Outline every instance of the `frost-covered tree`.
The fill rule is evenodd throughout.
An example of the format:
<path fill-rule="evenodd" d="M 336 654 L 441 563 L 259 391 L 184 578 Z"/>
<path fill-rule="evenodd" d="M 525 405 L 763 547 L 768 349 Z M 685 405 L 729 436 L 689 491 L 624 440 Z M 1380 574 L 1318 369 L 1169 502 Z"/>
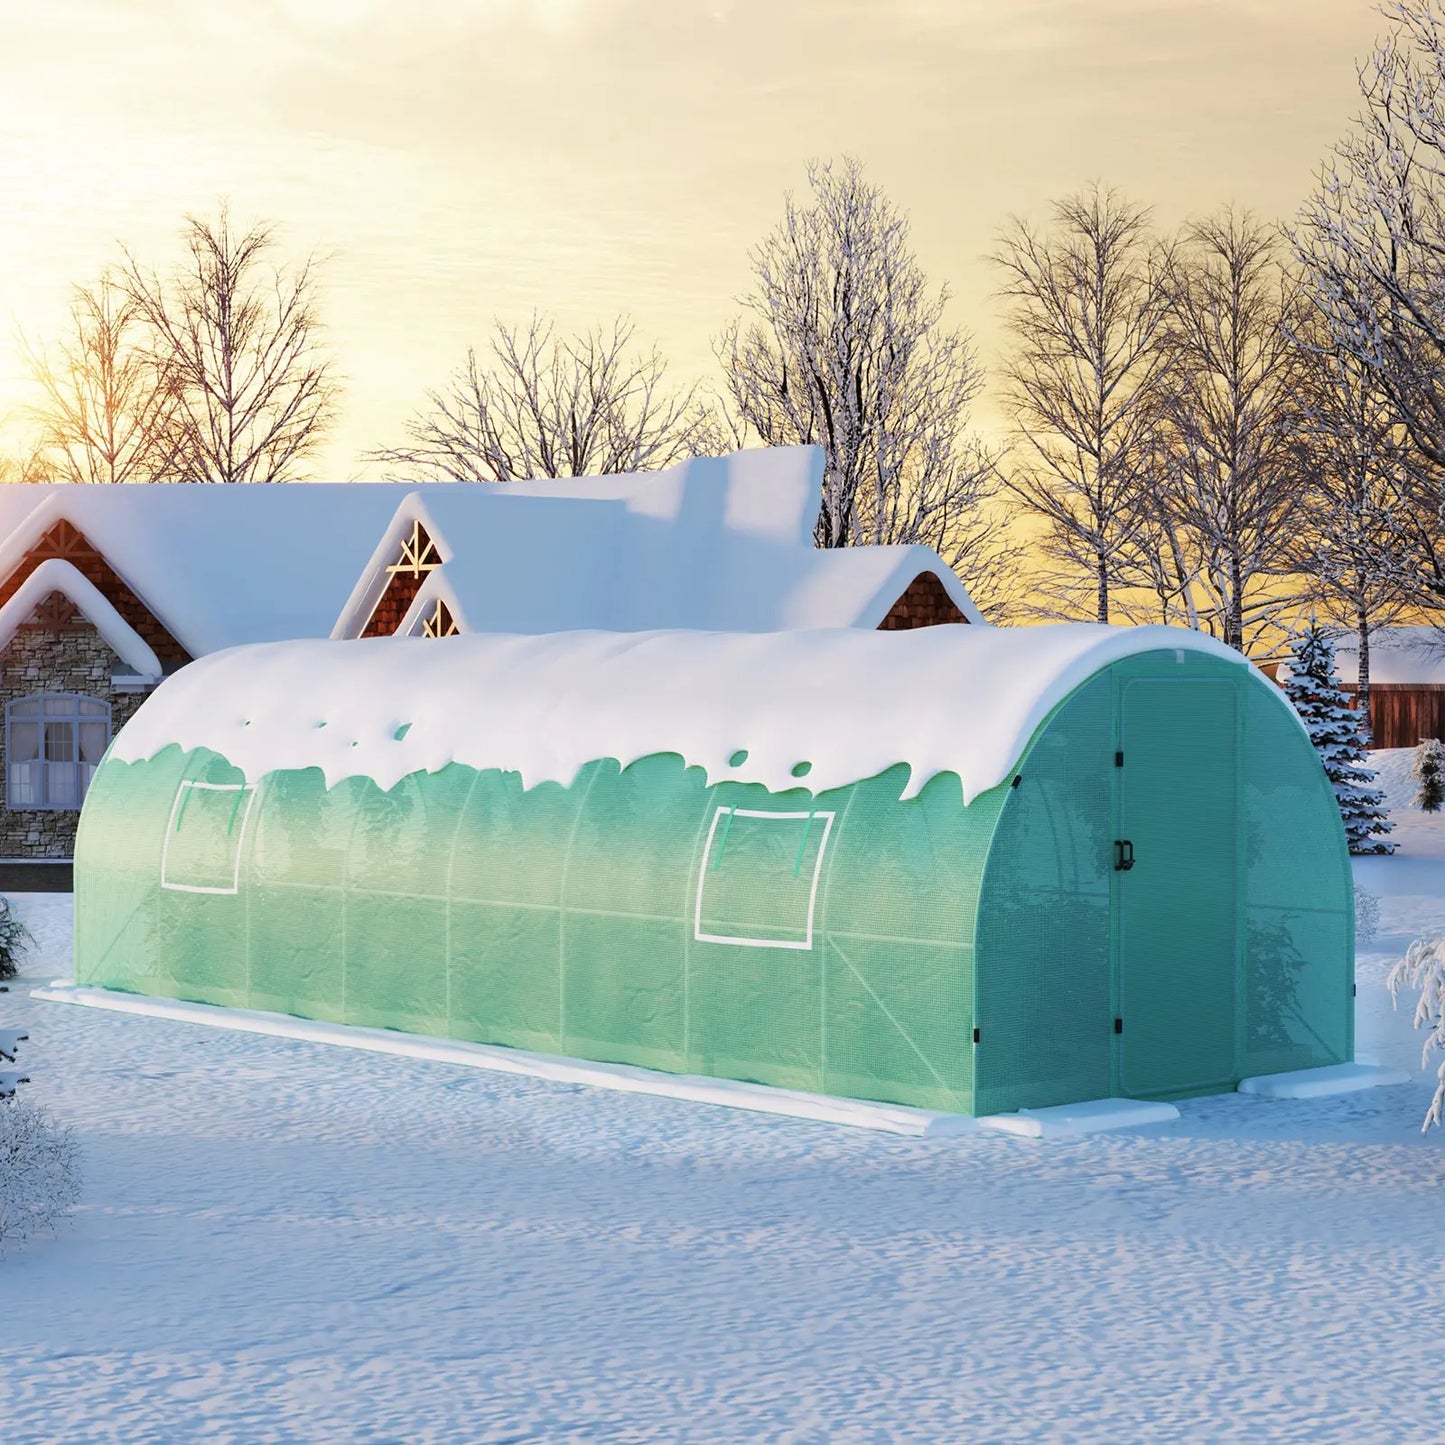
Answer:
<path fill-rule="evenodd" d="M 1290 332 L 1299 308 L 1297 288 L 1274 230 L 1244 211 L 1227 210 L 1189 225 L 1170 273 L 1169 368 L 1164 381 L 1173 463 L 1161 489 L 1161 508 L 1173 517 L 1194 556 L 1194 583 L 1224 642 L 1243 651 L 1260 626 L 1268 626 L 1292 604 L 1280 582 L 1294 570 L 1294 536 L 1307 501 L 1307 473 L 1301 444 L 1299 407 L 1300 355 Z"/>
<path fill-rule="evenodd" d="M 1428 738 L 1422 740 L 1415 749 L 1411 773 L 1418 783 L 1416 805 L 1425 812 L 1438 812 L 1445 803 L 1445 744 L 1438 739 Z"/>
<path fill-rule="evenodd" d="M 368 454 L 393 476 L 454 481 L 496 481 L 611 474 L 663 469 L 687 458 L 727 449 L 726 420 L 706 403 L 697 389 L 675 390 L 667 385 L 665 361 L 656 347 L 644 352 L 634 345 L 634 323 L 619 316 L 608 329 L 597 327 L 571 337 L 557 336 L 553 323 L 535 313 L 525 329 L 495 321 L 486 356 L 469 347 L 466 362 L 443 388 L 428 391 L 426 404 L 406 423 L 407 440 L 401 445 Z"/>
<path fill-rule="evenodd" d="M 1052 226 L 1041 232 L 1017 217 L 1003 230 L 992 259 L 1002 275 L 1012 344 L 1003 368 L 1006 402 L 1017 432 L 1017 460 L 1008 470 L 1008 489 L 1044 524 L 1041 547 L 1060 573 L 1065 610 L 1108 622 L 1117 591 L 1131 581 L 1131 558 L 1170 559 L 1166 538 L 1144 535 L 1145 497 L 1156 487 L 1157 386 L 1168 362 L 1164 342 L 1169 311 L 1171 250 L 1152 235 L 1149 210 L 1096 185 L 1052 205 Z M 1079 592 L 1075 607 L 1066 594 Z"/>
<path fill-rule="evenodd" d="M 1307 580 L 1309 599 L 1329 615 L 1349 621 L 1358 658 L 1357 703 L 1364 742 L 1370 743 L 1371 643 L 1375 631 L 1399 618 L 1414 591 L 1407 559 L 1413 549 L 1414 492 L 1418 474 L 1392 406 L 1374 368 L 1348 349 L 1344 349 L 1314 314 L 1305 321 L 1298 336 L 1303 359 L 1297 400 L 1308 467 L 1308 499 L 1298 526 L 1297 564 Z"/>
<path fill-rule="evenodd" d="M 1393 828 L 1385 813 L 1383 793 L 1372 786 L 1374 776 L 1365 763 L 1356 713 L 1350 709 L 1335 674 L 1334 646 L 1323 626 L 1313 621 L 1295 637 L 1286 693 L 1306 726 L 1337 797 L 1351 854 L 1393 853 L 1395 845 L 1382 837 Z"/>
<path fill-rule="evenodd" d="M 1304 289 L 1338 348 L 1355 358 L 1388 403 L 1393 419 L 1417 456 L 1408 494 L 1392 519 L 1400 535 L 1396 562 L 1424 599 L 1436 604 L 1445 593 L 1445 4 L 1440 0 L 1390 0 L 1379 7 L 1393 26 L 1357 70 L 1364 105 L 1352 127 L 1326 158 L 1314 193 L 1303 206 L 1290 237 L 1304 265 Z"/>
<path fill-rule="evenodd" d="M 936 548 L 993 615 L 1016 579 L 1018 552 L 1002 512 L 998 457 L 970 428 L 971 407 L 984 381 L 969 335 L 945 324 L 947 290 L 932 288 L 910 245 L 908 219 L 853 158 L 841 161 L 808 166 L 809 202 L 786 197 L 783 219 L 750 254 L 754 290 L 740 301 L 746 315 L 732 323 L 714 343 L 732 406 L 765 445 L 817 444 L 825 454 L 823 493 L 814 539 L 820 547 L 923 542 Z"/>
<path fill-rule="evenodd" d="M 54 355 L 45 348 L 26 348 L 29 366 L 44 399 L 34 410 L 42 429 L 41 454 L 50 477 L 70 483 L 119 483 L 170 480 L 176 476 L 182 441 L 178 397 L 171 372 L 158 361 L 144 311 L 112 271 L 106 270 L 94 286 L 73 289 L 68 331 Z"/>
<path fill-rule="evenodd" d="M 149 356 L 175 406 L 167 415 L 168 446 L 174 450 L 174 478 L 192 482 L 284 482 L 298 479 L 303 462 L 319 446 L 338 396 L 332 365 L 321 351 L 314 257 L 291 270 L 270 263 L 275 244 L 272 227 L 257 223 L 243 233 L 233 226 L 224 204 L 215 222 L 189 215 L 182 230 L 186 259 L 167 281 L 141 266 L 129 250 L 118 281 L 150 334 Z"/>
<path fill-rule="evenodd" d="M 0 1100 L 0 1246 L 11 1240 L 25 1240 L 37 1231 L 54 1229 L 79 1197 L 78 1146 L 69 1128 L 58 1124 L 44 1108 L 14 1097 Z"/>
<path fill-rule="evenodd" d="M 56 1123 L 47 1111 L 16 1096 L 16 1089 L 30 1080 L 20 1072 L 4 1071 L 0 1073 L 0 1248 L 8 1240 L 23 1240 L 38 1230 L 54 1228 L 79 1196 L 78 1147 L 69 1129 Z M 0 1061 L 16 1063 L 20 1044 L 29 1036 L 22 1030 L 4 1030 L 0 1032 Z"/>
<path fill-rule="evenodd" d="M 1397 1004 L 1400 990 L 1406 986 L 1421 990 L 1414 1016 L 1415 1027 L 1430 1029 L 1422 1050 L 1422 1066 L 1428 1066 L 1432 1052 L 1445 1049 L 1445 932 L 1434 931 L 1412 942 L 1402 960 L 1394 966 L 1386 981 Z M 1438 1085 L 1422 1126 L 1422 1132 L 1434 1125 L 1440 1125 L 1445 1117 L 1445 1061 L 1438 1069 Z"/>
<path fill-rule="evenodd" d="M 0 896 L 0 980 L 12 979 L 18 976 L 20 960 L 33 941 L 33 936 L 22 920 L 14 915 L 12 903 L 8 897 Z"/>
<path fill-rule="evenodd" d="M 1378 936 L 1380 925 L 1380 902 L 1379 897 L 1357 883 L 1354 887 L 1355 931 L 1357 941 L 1361 943 L 1370 943 Z"/>

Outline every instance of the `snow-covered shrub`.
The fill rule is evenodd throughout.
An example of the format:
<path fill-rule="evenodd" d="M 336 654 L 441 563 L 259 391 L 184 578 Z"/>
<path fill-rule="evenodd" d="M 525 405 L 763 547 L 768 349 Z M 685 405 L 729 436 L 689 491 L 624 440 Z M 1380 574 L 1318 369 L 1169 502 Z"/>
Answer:
<path fill-rule="evenodd" d="M 17 977 L 20 960 L 29 946 L 34 940 L 26 926 L 14 915 L 10 899 L 0 895 L 0 980 Z"/>
<path fill-rule="evenodd" d="M 1431 1055 L 1436 1049 L 1445 1050 L 1445 930 L 1435 930 L 1416 939 L 1409 945 L 1405 957 L 1392 968 L 1387 980 L 1395 1004 L 1403 987 L 1420 988 L 1420 997 L 1414 1015 L 1415 1028 L 1428 1027 L 1430 1031 L 1422 1050 L 1422 1066 L 1427 1065 Z M 1441 1123 L 1445 1113 L 1445 1061 L 1438 1069 L 1439 1082 L 1421 1130 Z"/>
<path fill-rule="evenodd" d="M 1437 812 L 1445 803 L 1445 744 L 1438 739 L 1429 738 L 1421 740 L 1415 750 L 1412 765 L 1412 775 L 1419 783 L 1415 805 L 1427 812 Z"/>
<path fill-rule="evenodd" d="M 0 1246 L 10 1240 L 23 1240 L 38 1231 L 54 1229 L 80 1197 L 78 1147 L 69 1128 L 57 1124 L 45 1109 L 17 1097 L 0 1102 Z"/>
<path fill-rule="evenodd" d="M 1324 628 L 1314 621 L 1293 640 L 1289 682 L 1284 690 L 1307 728 L 1337 797 L 1351 854 L 1391 854 L 1396 846 L 1380 837 L 1393 828 L 1385 813 L 1383 792 L 1372 786 L 1374 775 L 1367 765 L 1357 716 L 1349 707 L 1335 675 L 1334 646 Z"/>
<path fill-rule="evenodd" d="M 1354 889 L 1355 932 L 1357 941 L 1365 943 L 1373 941 L 1378 935 L 1380 920 L 1380 903 L 1378 897 L 1356 883 Z"/>

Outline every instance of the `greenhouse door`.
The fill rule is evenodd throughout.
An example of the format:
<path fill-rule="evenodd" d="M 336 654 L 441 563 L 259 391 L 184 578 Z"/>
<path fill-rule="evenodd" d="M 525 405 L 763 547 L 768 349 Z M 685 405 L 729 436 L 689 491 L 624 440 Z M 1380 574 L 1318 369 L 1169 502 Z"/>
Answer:
<path fill-rule="evenodd" d="M 1206 1091 L 1235 1083 L 1238 958 L 1237 846 L 1238 736 L 1235 686 L 1231 681 L 1154 675 L 1121 678 L 1119 719 L 1122 759 L 1115 864 L 1117 992 L 1115 1029 L 1117 1093 L 1130 1097 L 1166 1097 Z"/>

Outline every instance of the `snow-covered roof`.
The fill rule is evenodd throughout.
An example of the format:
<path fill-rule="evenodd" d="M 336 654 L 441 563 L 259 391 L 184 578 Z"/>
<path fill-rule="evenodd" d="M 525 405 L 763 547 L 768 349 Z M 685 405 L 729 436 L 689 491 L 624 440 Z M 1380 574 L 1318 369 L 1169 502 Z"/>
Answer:
<path fill-rule="evenodd" d="M 151 647 L 116 610 L 109 600 L 69 561 L 51 557 L 40 563 L 5 604 L 0 607 L 0 650 L 8 645 L 18 629 L 49 594 L 58 591 L 67 597 L 94 626 L 116 655 L 142 678 L 153 681 L 161 677 L 163 669 Z"/>
<path fill-rule="evenodd" d="M 938 627 L 886 633 L 850 629 L 787 633 L 579 632 L 534 636 L 475 634 L 435 640 L 401 637 L 247 647 L 210 656 L 172 676 L 149 698 L 113 743 L 115 758 L 142 761 L 171 744 L 217 751 L 255 781 L 272 771 L 320 767 L 330 786 L 349 776 L 368 776 L 387 789 L 412 772 L 439 770 L 452 762 L 519 772 L 528 788 L 548 780 L 569 785 L 590 760 L 610 757 L 626 764 L 653 753 L 677 753 L 709 777 L 821 792 L 907 762 L 913 770 L 904 796 L 913 796 L 937 772 L 957 773 L 967 800 L 1003 781 L 1050 710 L 1084 680 L 1113 661 L 1149 650 L 1181 649 L 1248 666 L 1239 653 L 1200 633 L 1171 627 L 1061 624 L 1035 627 Z M 812 765 L 801 784 L 792 771 L 803 760 Z"/>
<path fill-rule="evenodd" d="M 336 638 L 360 636 L 389 579 L 388 566 L 419 523 L 436 548 L 443 564 L 425 577 L 402 631 L 444 601 L 462 630 L 530 633 L 584 629 L 634 631 L 674 628 L 738 631 L 831 627 L 876 628 L 915 576 L 931 572 L 970 623 L 984 621 L 958 579 L 938 554 L 925 546 L 866 547 L 820 551 L 811 544 L 822 463 L 819 448 L 747 450 L 722 458 L 696 460 L 654 475 L 652 488 L 623 495 L 605 485 L 584 493 L 577 484 L 545 484 L 570 490 L 567 505 L 539 509 L 515 487 L 465 486 L 419 492 L 402 500 L 330 632 Z"/>
<path fill-rule="evenodd" d="M 8 576 L 47 531 L 64 519 L 78 529 L 193 657 L 240 644 L 328 634 L 337 608 L 410 485 L 320 484 L 205 486 L 13 486 L 0 488 L 0 577 Z M 75 598 L 83 613 L 99 625 L 93 602 Z"/>
<path fill-rule="evenodd" d="M 1370 638 L 1370 673 L 1372 683 L 1391 684 L 1445 684 L 1445 632 L 1430 626 L 1400 626 L 1381 629 Z M 1358 646 L 1350 635 L 1336 643 L 1337 676 L 1344 684 L 1355 685 L 1358 680 Z"/>
<path fill-rule="evenodd" d="M 467 527 L 494 538 L 488 556 L 547 558 L 549 535 L 560 539 L 551 555 L 563 560 L 576 556 L 594 524 L 593 545 L 600 550 L 633 527 L 701 538 L 709 526 L 762 547 L 792 547 L 810 539 L 822 456 L 815 447 L 753 450 L 727 458 L 687 463 L 664 472 L 495 485 L 462 483 L 315 483 L 272 486 L 142 486 L 14 485 L 0 488 L 0 578 L 7 577 L 47 531 L 63 518 L 83 533 L 193 657 L 249 642 L 328 636 L 406 497 L 424 497 L 439 517 L 472 518 Z M 541 618 L 551 605 L 533 588 L 528 593 Z M 544 498 L 559 504 L 538 511 L 526 502 Z M 528 620 L 528 631 L 554 624 Z M 90 604 L 80 609 L 98 622 Z"/>
<path fill-rule="evenodd" d="M 696 458 L 656 472 L 485 485 L 492 494 L 619 502 L 632 514 L 682 524 L 685 529 L 756 537 L 784 545 L 812 545 L 824 466 L 823 449 L 812 445 L 742 449 L 718 458 Z"/>

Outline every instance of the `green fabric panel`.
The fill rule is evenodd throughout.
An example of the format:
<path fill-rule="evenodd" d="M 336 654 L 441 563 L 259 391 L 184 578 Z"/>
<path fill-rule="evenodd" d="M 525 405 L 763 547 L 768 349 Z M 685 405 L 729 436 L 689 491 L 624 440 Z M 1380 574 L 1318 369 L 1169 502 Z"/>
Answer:
<path fill-rule="evenodd" d="M 358 787 L 354 779 L 328 791 L 319 768 L 271 775 L 262 781 L 247 877 L 250 1007 L 337 1022 L 344 1020 L 345 879 L 350 838 L 356 819 L 350 803 Z"/>
<path fill-rule="evenodd" d="M 241 795 L 222 759 L 174 754 L 139 765 L 103 764 L 77 865 L 83 907 L 94 917 L 81 944 L 87 981 L 194 999 L 649 1066 L 954 1109 L 970 1107 L 972 938 L 978 871 L 997 812 L 997 798 L 963 809 L 957 777 L 936 778 L 918 799 L 900 803 L 906 767 L 826 796 L 729 784 L 714 787 L 675 755 L 589 764 L 569 788 L 547 783 L 526 791 L 517 775 L 455 767 L 407 778 L 387 793 L 359 777 L 327 789 L 318 769 L 270 775 Z M 139 823 L 147 849 L 117 850 L 121 811 Z M 161 887 L 160 851 L 178 837 L 185 846 Z"/>
<path fill-rule="evenodd" d="M 1041 727 L 1019 767 L 1019 786 L 1008 789 L 986 868 L 978 927 L 976 1112 L 988 1114 L 1103 1097 L 1111 1094 L 1112 1004 L 1111 925 L 1112 811 L 1115 782 L 1112 680 L 1106 672 L 1076 691 Z"/>
<path fill-rule="evenodd" d="M 963 808 L 959 779 L 950 773 L 930 780 L 915 801 L 898 803 L 909 770 L 899 767 L 853 787 L 839 814 L 831 864 L 818 902 L 823 936 L 822 1087 L 829 1093 L 857 1094 L 964 1113 L 972 1110 L 973 940 L 979 882 L 1005 789 L 995 789 Z"/>
<path fill-rule="evenodd" d="M 352 780 L 352 806 L 357 816 L 345 862 L 345 1015 L 346 1022 L 444 1036 L 449 1027 L 447 878 L 449 863 L 466 791 L 461 779 L 440 779 L 426 787 L 413 775 L 385 793 L 368 779 Z"/>
<path fill-rule="evenodd" d="M 75 892 L 75 976 L 77 983 L 147 994 L 167 995 L 170 981 L 163 979 L 158 939 L 161 861 L 169 814 L 179 784 L 186 775 L 188 755 L 179 748 L 170 746 L 142 767 L 129 767 L 104 760 L 92 781 L 80 820 L 76 848 L 76 871 L 82 882 Z M 86 866 L 89 859 L 98 860 L 98 866 Z"/>
<path fill-rule="evenodd" d="M 1343 1063 L 1354 1056 L 1354 970 L 1353 882 L 1344 830 L 1333 791 L 1315 752 L 1278 697 L 1256 686 L 1247 694 L 1245 764 L 1242 789 L 1246 846 L 1246 968 L 1243 1076 Z"/>
<path fill-rule="evenodd" d="M 270 774 L 248 790 L 224 759 L 171 747 L 144 764 L 101 763 L 85 806 L 77 848 L 77 978 L 81 983 L 981 1114 L 1137 1091 L 1164 1095 L 1229 1085 L 1236 1077 L 1350 1057 L 1351 898 L 1342 827 L 1315 754 L 1268 685 L 1217 660 L 1167 652 L 1115 665 L 1078 688 L 1039 729 L 1018 769 L 1021 777 L 963 805 L 958 777 L 944 774 L 904 803 L 905 764 L 826 795 L 707 780 L 675 754 L 588 763 L 568 787 L 458 766 L 408 777 L 387 792 L 358 777 L 328 789 L 318 769 Z M 1140 861 L 1130 875 L 1113 871 L 1113 842 L 1131 835 Z M 1128 766 L 1113 766 L 1123 736 Z"/>

